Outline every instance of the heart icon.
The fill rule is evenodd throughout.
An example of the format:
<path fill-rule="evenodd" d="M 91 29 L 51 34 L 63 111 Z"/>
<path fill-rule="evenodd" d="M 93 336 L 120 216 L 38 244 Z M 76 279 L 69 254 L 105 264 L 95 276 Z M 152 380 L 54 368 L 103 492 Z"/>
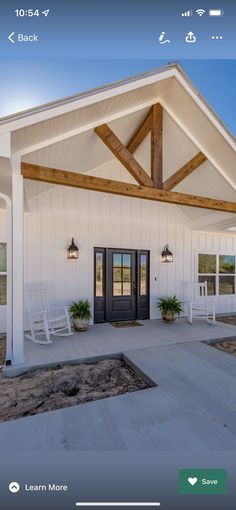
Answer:
<path fill-rule="evenodd" d="M 198 481 L 197 477 L 190 477 L 189 476 L 188 481 L 193 487 L 197 482 Z"/>

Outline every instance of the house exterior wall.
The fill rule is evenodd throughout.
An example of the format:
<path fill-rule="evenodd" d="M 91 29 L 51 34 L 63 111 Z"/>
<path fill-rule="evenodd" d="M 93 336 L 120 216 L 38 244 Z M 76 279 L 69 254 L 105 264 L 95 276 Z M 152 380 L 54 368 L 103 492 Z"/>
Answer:
<path fill-rule="evenodd" d="M 192 271 L 191 262 L 191 228 L 190 221 L 174 206 L 147 201 L 70 188 L 57 187 L 30 200 L 30 212 L 26 219 L 26 238 L 25 279 L 26 283 L 48 282 L 52 301 L 58 305 L 82 298 L 88 298 L 93 307 L 94 282 L 93 267 L 94 247 L 106 247 L 150 250 L 150 318 L 158 317 L 156 306 L 157 298 L 169 294 L 176 294 L 183 300 L 186 282 L 191 278 Z M 66 249 L 70 243 L 72 235 L 79 247 L 79 260 L 67 260 L 66 255 Z M 167 242 L 174 255 L 174 261 L 170 264 L 164 264 L 160 262 L 160 253 Z"/>
<path fill-rule="evenodd" d="M 176 294 L 182 301 L 187 299 L 187 285 L 189 281 L 196 281 L 198 272 L 197 263 L 198 253 L 215 253 L 227 255 L 236 255 L 236 236 L 205 232 L 192 232 L 191 221 L 175 206 L 125 197 L 57 186 L 29 200 L 30 212 L 25 215 L 25 284 L 44 282 L 48 284 L 52 303 L 58 305 L 82 298 L 88 298 L 93 308 L 94 290 L 94 280 L 93 267 L 94 247 L 105 247 L 150 250 L 150 318 L 154 319 L 160 317 L 155 305 L 158 298 L 165 295 Z M 211 297 L 215 302 L 217 312 L 228 313 L 236 311 L 236 295 Z M 75 261 L 66 259 L 66 249 L 70 243 L 73 235 L 79 247 L 79 260 Z M 163 264 L 160 260 L 161 251 L 167 242 L 174 256 L 173 263 Z M 0 210 L 0 242 L 6 241 L 5 212 Z M 0 307 L 0 332 L 6 331 L 6 307 Z M 25 314 L 25 329 L 28 328 L 27 314 Z M 27 291 L 25 297 L 25 307 L 27 307 Z"/>

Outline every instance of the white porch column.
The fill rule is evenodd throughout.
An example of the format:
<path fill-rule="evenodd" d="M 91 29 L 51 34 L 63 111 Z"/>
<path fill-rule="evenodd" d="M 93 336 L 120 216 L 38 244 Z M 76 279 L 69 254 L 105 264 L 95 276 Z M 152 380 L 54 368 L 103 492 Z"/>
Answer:
<path fill-rule="evenodd" d="M 24 363 L 24 195 L 23 178 L 21 174 L 21 163 L 20 159 L 12 159 L 11 164 L 12 162 L 12 275 L 13 279 L 12 290 L 12 325 L 13 347 L 13 365 Z"/>

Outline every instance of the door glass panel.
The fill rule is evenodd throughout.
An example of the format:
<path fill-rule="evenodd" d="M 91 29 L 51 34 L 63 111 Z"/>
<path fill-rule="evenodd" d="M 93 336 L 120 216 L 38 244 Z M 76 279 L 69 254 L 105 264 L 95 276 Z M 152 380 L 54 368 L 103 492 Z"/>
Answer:
<path fill-rule="evenodd" d="M 126 267 L 123 267 L 123 282 L 130 282 L 131 280 L 131 269 Z"/>
<path fill-rule="evenodd" d="M 122 253 L 113 253 L 113 296 L 131 296 L 131 273 L 132 259 L 130 254 Z"/>
<path fill-rule="evenodd" d="M 113 267 L 121 267 L 121 265 L 122 255 L 120 254 L 113 254 Z"/>
<path fill-rule="evenodd" d="M 1 275 L 0 278 L 0 305 L 6 305 L 7 299 L 7 279 L 6 275 Z"/>
<path fill-rule="evenodd" d="M 143 296 L 147 294 L 147 255 L 141 253 L 140 258 L 140 295 Z"/>
<path fill-rule="evenodd" d="M 0 243 L 0 272 L 6 272 L 7 270 L 6 252 L 6 243 Z"/>
<path fill-rule="evenodd" d="M 120 282 L 113 282 L 113 296 L 122 296 L 122 283 Z"/>
<path fill-rule="evenodd" d="M 130 296 L 131 294 L 131 282 L 123 282 L 123 296 Z"/>
<path fill-rule="evenodd" d="M 122 269 L 119 267 L 114 267 L 113 270 L 113 281 L 116 282 L 121 282 L 122 280 Z"/>
<path fill-rule="evenodd" d="M 131 265 L 131 255 L 127 254 L 123 254 L 123 267 L 129 267 L 130 269 Z"/>
<path fill-rule="evenodd" d="M 96 297 L 102 297 L 103 295 L 104 290 L 103 289 L 103 253 L 98 253 L 97 251 L 96 256 Z"/>

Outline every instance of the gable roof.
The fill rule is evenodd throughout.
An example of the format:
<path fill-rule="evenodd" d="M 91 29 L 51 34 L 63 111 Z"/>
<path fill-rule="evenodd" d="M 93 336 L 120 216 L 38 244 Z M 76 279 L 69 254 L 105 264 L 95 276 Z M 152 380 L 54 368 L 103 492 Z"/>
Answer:
<path fill-rule="evenodd" d="M 83 106 L 101 101 L 108 97 L 112 97 L 166 78 L 174 77 L 185 85 L 188 92 L 192 91 L 193 96 L 203 110 L 218 124 L 218 128 L 227 136 L 229 136 L 236 146 L 236 139 L 221 120 L 185 73 L 182 67 L 176 63 L 172 63 L 163 67 L 151 70 L 132 77 L 114 82 L 101 87 L 97 87 L 83 92 L 28 109 L 21 112 L 0 118 L 0 127 L 5 126 L 10 131 L 53 117 L 72 111 Z"/>
<path fill-rule="evenodd" d="M 0 134 L 11 135 L 11 145 L 13 153 L 17 153 L 24 161 L 79 172 L 95 172 L 104 166 L 111 167 L 110 163 L 113 159 L 108 149 L 103 145 L 94 132 L 94 127 L 107 121 L 125 145 L 152 105 L 159 101 L 164 109 L 164 122 L 170 133 L 164 141 L 165 171 L 167 178 L 198 151 L 202 151 L 208 159 L 195 174 L 184 180 L 177 191 L 195 192 L 195 179 L 198 179 L 199 194 L 227 200 L 229 196 L 236 201 L 236 140 L 217 116 L 178 64 L 172 64 L 140 75 L 56 101 L 26 111 L 0 119 Z M 141 146 L 140 157 L 145 169 L 148 165 L 147 150 Z M 184 211 L 193 218 L 195 213 L 184 206 Z M 202 215 L 205 211 L 199 211 L 198 215 Z M 215 183 L 212 187 L 212 177 Z M 199 190 L 202 185 L 202 194 Z M 148 143 L 147 139 L 143 144 Z"/>

